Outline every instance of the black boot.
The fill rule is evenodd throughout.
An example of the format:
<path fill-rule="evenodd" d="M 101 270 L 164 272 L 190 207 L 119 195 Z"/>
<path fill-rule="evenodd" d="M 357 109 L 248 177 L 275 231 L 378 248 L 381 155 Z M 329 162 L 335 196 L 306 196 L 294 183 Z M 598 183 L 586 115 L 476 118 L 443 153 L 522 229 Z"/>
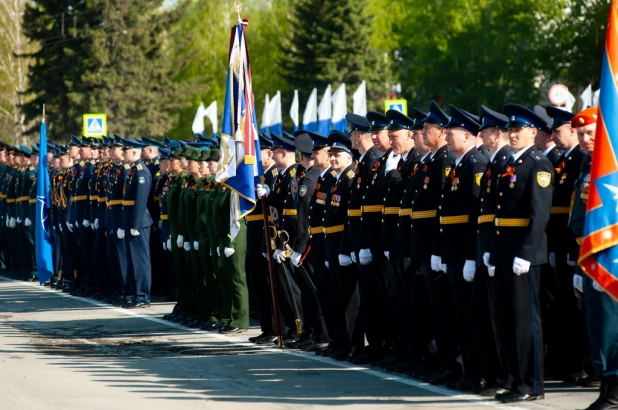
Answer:
<path fill-rule="evenodd" d="M 614 376 L 610 378 L 603 378 L 601 382 L 600 394 L 596 401 L 589 406 L 586 410 L 618 410 L 618 379 Z"/>

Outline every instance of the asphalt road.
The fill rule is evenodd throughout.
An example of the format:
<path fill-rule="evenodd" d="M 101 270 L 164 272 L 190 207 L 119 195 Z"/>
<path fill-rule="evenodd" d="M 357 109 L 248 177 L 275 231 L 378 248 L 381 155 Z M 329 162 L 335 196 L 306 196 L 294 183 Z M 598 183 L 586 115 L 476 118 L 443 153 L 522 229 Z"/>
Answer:
<path fill-rule="evenodd" d="M 280 409 L 317 408 L 374 409 L 447 408 L 470 409 L 496 408 L 503 409 L 584 409 L 597 397 L 596 391 L 556 382 L 547 382 L 547 399 L 534 403 L 506 405 L 419 382 L 405 376 L 339 362 L 299 352 L 258 347 L 247 342 L 247 338 L 260 332 L 255 327 L 234 337 L 190 329 L 160 319 L 162 315 L 171 312 L 171 303 L 155 303 L 149 309 L 126 310 L 42 288 L 37 285 L 0 278 L 0 409 L 207 409 L 211 410 L 236 409 Z"/>

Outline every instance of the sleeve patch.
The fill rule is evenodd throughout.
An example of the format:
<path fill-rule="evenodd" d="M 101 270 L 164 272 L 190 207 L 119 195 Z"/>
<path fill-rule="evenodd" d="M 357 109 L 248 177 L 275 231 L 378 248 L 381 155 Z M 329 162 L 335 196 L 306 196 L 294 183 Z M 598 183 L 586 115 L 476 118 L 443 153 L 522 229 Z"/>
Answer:
<path fill-rule="evenodd" d="M 547 188 L 550 185 L 551 181 L 551 173 L 547 172 L 538 172 L 537 175 L 537 182 L 539 186 L 543 188 Z"/>

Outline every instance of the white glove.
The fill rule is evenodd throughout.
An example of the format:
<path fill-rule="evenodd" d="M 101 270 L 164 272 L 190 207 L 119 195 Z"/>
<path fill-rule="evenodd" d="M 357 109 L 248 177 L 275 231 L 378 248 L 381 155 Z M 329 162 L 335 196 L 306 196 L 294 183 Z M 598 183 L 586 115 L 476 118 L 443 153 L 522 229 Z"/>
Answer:
<path fill-rule="evenodd" d="M 490 266 L 486 267 L 488 268 L 488 275 L 493 278 L 495 275 L 495 267 L 490 265 Z"/>
<path fill-rule="evenodd" d="M 390 251 L 384 251 L 384 255 L 387 259 L 388 260 L 390 261 Z"/>
<path fill-rule="evenodd" d="M 89 223 L 91 222 L 85 219 L 82 221 L 82 225 L 86 228 L 90 227 L 91 224 Z"/>
<path fill-rule="evenodd" d="M 218 257 L 219 256 L 220 258 L 221 255 L 220 250 L 221 249 L 217 247 L 216 249 Z"/>
<path fill-rule="evenodd" d="M 440 270 L 444 272 L 445 273 L 447 273 L 447 265 L 442 263 L 440 263 Z"/>
<path fill-rule="evenodd" d="M 167 249 L 171 251 L 172 247 L 171 246 L 171 238 L 168 238 L 166 242 L 167 244 Z"/>
<path fill-rule="evenodd" d="M 194 241 L 193 244 L 193 246 L 194 250 L 198 251 L 199 249 L 199 243 L 198 241 Z"/>
<path fill-rule="evenodd" d="M 325 265 L 327 268 L 328 270 L 330 268 L 329 263 L 328 261 L 323 262 L 325 263 Z"/>
<path fill-rule="evenodd" d="M 463 269 L 463 275 L 464 279 L 468 282 L 473 282 L 475 276 L 476 268 L 476 262 L 473 260 L 466 260 Z"/>
<path fill-rule="evenodd" d="M 359 253 L 359 260 L 361 264 L 362 265 L 366 265 L 372 262 L 372 255 L 370 250 L 368 249 L 361 249 Z"/>
<path fill-rule="evenodd" d="M 180 248 L 182 248 L 184 243 L 184 239 L 182 235 L 178 235 L 176 245 Z"/>
<path fill-rule="evenodd" d="M 189 251 L 191 250 L 191 246 L 189 242 L 184 242 L 183 245 L 183 247 L 185 251 Z"/>
<path fill-rule="evenodd" d="M 338 254 L 339 264 L 343 267 L 349 266 L 352 265 L 353 262 L 351 257 L 347 255 Z"/>
<path fill-rule="evenodd" d="M 121 240 L 125 238 L 125 231 L 123 229 L 119 228 L 117 230 L 117 235 L 118 239 L 122 239 Z"/>
<path fill-rule="evenodd" d="M 583 293 L 583 278 L 581 275 L 575 274 L 573 277 L 573 287 L 579 291 Z"/>
<path fill-rule="evenodd" d="M 21 224 L 22 222 L 21 218 L 17 217 L 16 220 L 17 224 Z"/>
<path fill-rule="evenodd" d="M 570 266 L 574 267 L 578 265 L 577 260 L 571 260 L 570 258 L 570 254 L 567 254 L 567 265 Z"/>
<path fill-rule="evenodd" d="M 75 221 L 75 226 L 78 227 L 79 227 L 79 222 L 77 221 Z"/>
<path fill-rule="evenodd" d="M 9 223 L 9 227 L 11 228 L 15 228 L 16 226 L 16 221 L 14 217 L 11 217 Z"/>
<path fill-rule="evenodd" d="M 63 232 L 62 224 L 59 224 L 58 227 L 61 233 Z"/>
<path fill-rule="evenodd" d="M 488 267 L 493 266 L 489 264 L 490 259 L 490 254 L 489 252 L 485 252 L 483 255 L 483 263 Z"/>
<path fill-rule="evenodd" d="M 256 188 L 256 191 L 258 198 L 262 198 L 267 197 L 270 193 L 270 189 L 268 185 L 258 184 Z"/>
<path fill-rule="evenodd" d="M 32 224 L 31 220 L 28 218 L 26 218 L 24 222 L 24 225 L 27 226 L 31 226 Z"/>
<path fill-rule="evenodd" d="M 235 249 L 227 247 L 225 247 L 223 251 L 225 256 L 225 257 L 229 258 L 230 257 L 235 253 Z"/>
<path fill-rule="evenodd" d="M 99 219 L 97 218 L 96 217 L 93 225 L 94 229 L 99 229 L 100 225 L 99 224 Z"/>
<path fill-rule="evenodd" d="M 164 251 L 168 251 L 167 250 L 166 242 L 164 242 L 163 241 L 162 246 L 164 250 Z"/>
<path fill-rule="evenodd" d="M 530 267 L 530 262 L 517 257 L 514 258 L 513 267 L 513 272 L 517 275 L 519 276 L 523 274 L 528 272 Z"/>
<path fill-rule="evenodd" d="M 263 252 L 262 254 L 264 258 L 268 259 L 268 257 L 267 253 Z"/>
<path fill-rule="evenodd" d="M 556 267 L 556 254 L 554 252 L 550 252 L 548 257 L 549 261 L 549 263 L 552 267 Z"/>
<path fill-rule="evenodd" d="M 158 224 L 158 228 L 161 229 L 162 227 L 163 221 L 159 220 Z"/>
<path fill-rule="evenodd" d="M 357 262 L 357 258 L 356 257 L 355 252 L 351 252 L 350 256 L 353 262 L 355 263 Z"/>
<path fill-rule="evenodd" d="M 131 235 L 135 237 L 135 236 L 139 236 L 140 234 L 139 230 L 133 229 L 130 230 Z"/>
<path fill-rule="evenodd" d="M 400 155 L 397 155 L 392 152 L 391 152 L 386 162 L 385 169 L 385 173 L 387 173 L 392 170 L 396 169 L 399 161 L 401 157 Z"/>
<path fill-rule="evenodd" d="M 299 267 L 300 265 L 300 261 L 302 257 L 302 254 L 299 252 L 293 252 L 293 253 L 290 258 L 292 263 L 295 267 Z"/>
<path fill-rule="evenodd" d="M 594 280 L 593 281 L 593 288 L 598 291 L 601 292 L 605 292 L 605 291 L 601 286 L 599 283 Z"/>
<path fill-rule="evenodd" d="M 441 257 L 435 255 L 431 255 L 430 263 L 432 271 L 441 271 Z"/>
<path fill-rule="evenodd" d="M 279 249 L 275 249 L 274 253 L 273 254 L 273 258 L 276 262 L 281 263 L 283 263 L 284 262 L 286 258 L 285 256 L 285 252 Z"/>
<path fill-rule="evenodd" d="M 73 232 L 73 225 L 68 222 L 66 222 L 66 225 L 70 232 Z"/>

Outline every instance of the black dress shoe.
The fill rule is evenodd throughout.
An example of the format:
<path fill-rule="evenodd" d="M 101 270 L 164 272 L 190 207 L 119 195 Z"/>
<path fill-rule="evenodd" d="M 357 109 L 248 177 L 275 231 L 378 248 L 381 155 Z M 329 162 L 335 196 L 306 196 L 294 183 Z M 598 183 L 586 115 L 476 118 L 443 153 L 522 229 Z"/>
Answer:
<path fill-rule="evenodd" d="M 460 380 L 455 380 L 446 382 L 445 385 L 446 388 L 454 390 L 457 390 L 459 384 L 464 382 L 464 379 L 458 379 Z"/>
<path fill-rule="evenodd" d="M 576 385 L 582 387 L 598 387 L 602 384 L 600 378 L 598 378 L 587 376 L 589 377 L 584 377 L 579 379 L 576 381 Z"/>
<path fill-rule="evenodd" d="M 486 386 L 486 387 L 474 389 L 471 391 L 474 393 L 484 397 L 490 397 L 494 398 L 498 395 L 503 394 L 508 392 L 508 390 L 502 387 L 496 386 Z"/>
<path fill-rule="evenodd" d="M 136 307 L 137 302 L 134 300 L 133 300 L 125 302 L 122 306 L 122 308 L 129 309 Z"/>
<path fill-rule="evenodd" d="M 456 387 L 457 390 L 464 391 L 471 391 L 478 390 L 484 388 L 486 384 L 484 379 L 477 377 L 464 377 L 459 383 Z"/>
<path fill-rule="evenodd" d="M 459 381 L 462 375 L 460 371 L 446 370 L 440 374 L 432 376 L 428 383 L 435 385 L 444 385 L 449 382 Z"/>
<path fill-rule="evenodd" d="M 219 333 L 223 334 L 227 334 L 238 333 L 242 330 L 240 328 L 229 325 L 225 325 L 227 326 L 222 327 L 219 329 Z"/>
<path fill-rule="evenodd" d="M 149 308 L 151 306 L 150 302 L 140 301 L 139 301 L 135 303 L 134 307 L 137 308 Z"/>
<path fill-rule="evenodd" d="M 344 361 L 348 359 L 349 357 L 349 351 L 345 350 L 339 350 L 332 352 L 330 355 L 330 357 L 338 361 Z"/>
<path fill-rule="evenodd" d="M 326 343 L 319 343 L 312 341 L 312 343 L 301 348 L 301 350 L 308 352 L 314 352 L 318 350 L 326 348 L 329 345 Z"/>
<path fill-rule="evenodd" d="M 266 334 L 261 337 L 258 338 L 255 343 L 259 345 L 265 345 L 273 343 L 277 343 L 277 336 L 269 335 Z"/>
<path fill-rule="evenodd" d="M 532 401 L 536 400 L 545 399 L 543 394 L 538 395 L 534 395 L 526 393 L 512 392 L 507 392 L 509 393 L 504 393 L 496 396 L 496 398 L 504 403 L 510 403 L 526 401 Z"/>
<path fill-rule="evenodd" d="M 254 343 L 260 338 L 266 335 L 267 334 L 263 332 L 263 333 L 259 334 L 261 335 L 251 337 L 249 338 L 248 339 L 249 342 Z"/>

